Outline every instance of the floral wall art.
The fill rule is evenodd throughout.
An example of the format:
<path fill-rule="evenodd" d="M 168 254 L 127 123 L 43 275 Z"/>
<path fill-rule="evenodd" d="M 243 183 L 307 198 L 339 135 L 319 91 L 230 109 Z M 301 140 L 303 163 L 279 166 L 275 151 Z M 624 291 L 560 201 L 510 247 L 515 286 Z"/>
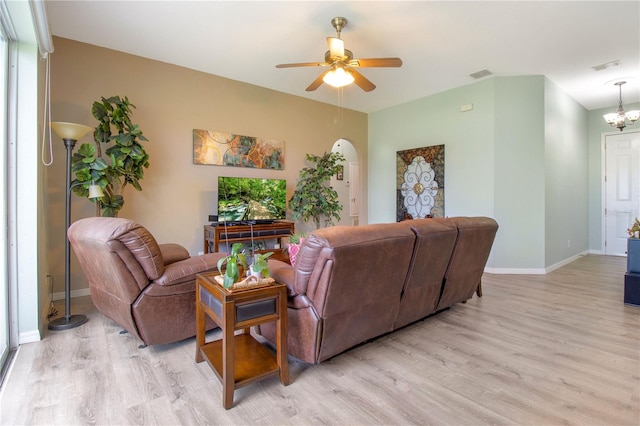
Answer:
<path fill-rule="evenodd" d="M 444 217 L 444 145 L 438 145 L 406 150 L 397 152 L 397 191 L 396 198 L 397 202 L 396 217 L 397 221 L 430 217 Z"/>
<path fill-rule="evenodd" d="M 284 141 L 269 140 L 255 137 L 224 133 L 221 132 L 193 129 L 193 158 L 194 164 L 199 164 L 244 167 L 267 169 L 284 170 Z"/>

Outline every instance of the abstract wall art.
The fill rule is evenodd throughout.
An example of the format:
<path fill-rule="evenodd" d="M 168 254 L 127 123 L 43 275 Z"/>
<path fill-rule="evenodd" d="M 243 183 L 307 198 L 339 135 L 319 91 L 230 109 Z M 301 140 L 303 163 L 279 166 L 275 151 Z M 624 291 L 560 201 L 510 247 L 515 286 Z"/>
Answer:
<path fill-rule="evenodd" d="M 205 130 L 193 129 L 193 161 L 196 164 L 243 167 L 267 169 L 284 170 L 284 142 L 253 137 Z"/>
<path fill-rule="evenodd" d="M 406 150 L 397 152 L 397 189 L 396 198 L 397 202 L 396 215 L 397 221 L 430 217 L 444 217 L 444 145 L 438 145 Z"/>

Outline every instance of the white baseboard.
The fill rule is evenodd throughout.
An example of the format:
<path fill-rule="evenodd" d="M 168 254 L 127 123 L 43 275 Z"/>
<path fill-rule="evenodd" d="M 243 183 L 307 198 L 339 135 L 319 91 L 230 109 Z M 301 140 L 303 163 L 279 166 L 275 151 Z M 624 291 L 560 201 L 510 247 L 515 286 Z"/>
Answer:
<path fill-rule="evenodd" d="M 485 268 L 484 271 L 485 273 L 498 274 L 516 274 L 529 275 L 533 275 L 546 274 L 545 269 L 529 268 Z"/>
<path fill-rule="evenodd" d="M 70 296 L 72 298 L 81 297 L 90 295 L 90 290 L 87 288 L 83 288 L 85 289 L 72 290 Z M 53 301 L 62 300 L 66 299 L 65 298 L 65 293 L 63 292 L 59 292 L 57 293 L 53 293 L 52 298 Z"/>
<path fill-rule="evenodd" d="M 494 274 L 511 274 L 534 275 L 544 275 L 549 273 L 555 270 L 572 262 L 585 255 L 591 253 L 587 250 L 557 263 L 548 267 L 544 268 L 485 268 L 484 272 Z"/>
<path fill-rule="evenodd" d="M 29 331 L 22 333 L 21 332 L 18 336 L 18 344 L 20 345 L 28 343 L 36 342 L 41 340 L 41 336 L 39 331 L 37 330 L 32 330 L 34 331 Z"/>

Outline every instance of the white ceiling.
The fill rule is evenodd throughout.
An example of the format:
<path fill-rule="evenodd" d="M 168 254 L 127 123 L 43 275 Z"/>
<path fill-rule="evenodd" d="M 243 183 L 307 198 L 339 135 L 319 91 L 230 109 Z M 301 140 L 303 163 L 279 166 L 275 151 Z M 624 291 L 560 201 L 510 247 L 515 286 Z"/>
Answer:
<path fill-rule="evenodd" d="M 372 112 L 475 82 L 469 74 L 485 69 L 497 76 L 546 75 L 588 110 L 617 105 L 618 90 L 613 81 L 624 78 L 629 82 L 623 88 L 623 103 L 640 102 L 640 1 L 468 1 L 136 1 L 50 0 L 46 3 L 51 30 L 54 35 L 145 57 L 331 104 L 340 104 L 339 91 L 324 84 L 313 93 L 304 90 L 322 71 L 316 67 L 276 69 L 275 65 L 281 63 L 323 61 L 327 36 L 336 36 L 330 21 L 335 16 L 344 16 L 350 21 L 341 34 L 346 46 L 357 58 L 400 57 L 404 63 L 401 68 L 360 68 L 361 72 L 378 87 L 367 94 L 354 85 L 344 88 L 343 106 L 359 111 Z M 621 65 L 596 72 L 590 67 L 619 59 Z"/>

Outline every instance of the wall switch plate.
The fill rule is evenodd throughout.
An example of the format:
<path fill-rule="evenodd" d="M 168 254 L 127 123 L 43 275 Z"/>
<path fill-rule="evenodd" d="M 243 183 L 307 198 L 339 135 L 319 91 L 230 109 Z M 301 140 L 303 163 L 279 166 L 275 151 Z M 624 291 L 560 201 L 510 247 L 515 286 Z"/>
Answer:
<path fill-rule="evenodd" d="M 469 104 L 461 105 L 460 108 L 460 112 L 465 112 L 473 110 L 473 104 L 471 103 Z"/>

